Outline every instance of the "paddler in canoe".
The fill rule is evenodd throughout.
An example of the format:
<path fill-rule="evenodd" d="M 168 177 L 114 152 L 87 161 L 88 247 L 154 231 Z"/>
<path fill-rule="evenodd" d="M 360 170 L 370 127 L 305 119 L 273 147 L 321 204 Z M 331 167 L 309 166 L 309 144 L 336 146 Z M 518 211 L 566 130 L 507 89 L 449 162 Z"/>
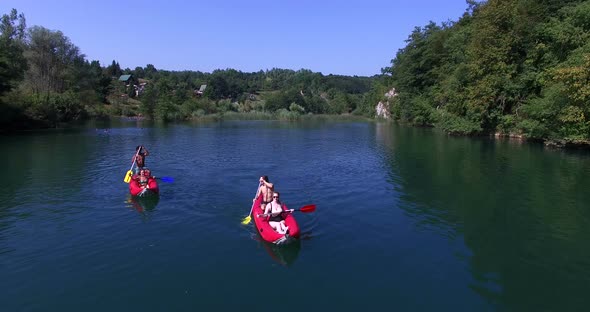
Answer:
<path fill-rule="evenodd" d="M 273 200 L 272 195 L 274 190 L 274 186 L 273 184 L 269 182 L 269 178 L 265 175 L 266 176 L 261 176 L 259 179 L 259 187 L 257 192 L 253 201 L 254 202 L 262 195 L 262 199 L 260 207 L 263 211 L 265 210 L 265 206 Z"/>
<path fill-rule="evenodd" d="M 268 223 L 277 233 L 282 234 L 288 234 L 289 227 L 285 225 L 285 218 L 284 214 L 288 212 L 292 212 L 292 210 L 286 210 L 284 204 L 280 202 L 280 196 L 279 192 L 274 192 L 272 195 L 272 201 L 266 205 L 266 207 L 264 210 L 264 215 L 269 216 Z"/>
<path fill-rule="evenodd" d="M 135 173 L 138 174 L 145 166 L 145 157 L 149 155 L 149 151 L 142 145 L 140 145 L 136 147 L 136 153 L 132 158 L 132 164 L 135 163 L 136 165 L 135 169 Z"/>

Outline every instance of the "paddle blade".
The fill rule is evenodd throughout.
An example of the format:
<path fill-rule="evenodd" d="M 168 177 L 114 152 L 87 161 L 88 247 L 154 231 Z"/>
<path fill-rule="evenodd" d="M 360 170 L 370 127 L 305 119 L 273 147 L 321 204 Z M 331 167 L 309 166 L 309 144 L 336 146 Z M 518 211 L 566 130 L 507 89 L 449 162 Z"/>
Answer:
<path fill-rule="evenodd" d="M 312 212 L 316 210 L 316 205 L 314 204 L 310 204 L 312 205 L 307 205 L 302 207 L 300 210 L 302 212 L 307 213 Z"/>
<path fill-rule="evenodd" d="M 170 183 L 174 182 L 174 179 L 171 177 L 160 177 L 158 178 L 164 182 L 166 182 Z"/>
<path fill-rule="evenodd" d="M 242 222 L 243 225 L 246 225 L 250 223 L 251 221 L 251 216 L 247 216 Z"/>
<path fill-rule="evenodd" d="M 130 183 L 131 178 L 133 174 L 133 173 L 130 169 L 126 174 L 124 178 L 124 182 L 126 183 Z"/>

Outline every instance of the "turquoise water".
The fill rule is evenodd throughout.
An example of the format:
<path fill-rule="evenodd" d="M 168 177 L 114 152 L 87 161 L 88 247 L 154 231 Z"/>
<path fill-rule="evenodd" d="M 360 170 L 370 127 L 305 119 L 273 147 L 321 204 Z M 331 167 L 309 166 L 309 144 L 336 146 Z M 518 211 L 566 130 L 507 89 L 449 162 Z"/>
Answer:
<path fill-rule="evenodd" d="M 586 310 L 590 301 L 587 297 L 590 284 L 590 194 L 590 155 L 586 152 L 547 150 L 540 145 L 482 139 L 448 137 L 428 129 L 405 128 L 389 124 L 354 122 L 308 122 L 248 121 L 163 125 L 131 122 L 97 123 L 89 128 L 38 132 L 0 137 L 0 152 L 6 163 L 0 197 L 0 302 L 1 311 L 193 311 L 201 309 L 221 311 L 250 310 L 312 311 L 327 310 L 355 311 L 360 309 L 473 311 L 486 310 Z M 263 243 L 253 227 L 239 224 L 249 211 L 259 175 L 268 175 L 290 209 L 316 203 L 316 212 L 296 215 L 304 236 L 298 243 L 280 248 Z M 160 198 L 144 200 L 131 199 L 123 179 L 137 144 L 144 144 L 150 152 L 146 162 L 156 176 L 173 177 L 174 183 L 160 183 Z"/>

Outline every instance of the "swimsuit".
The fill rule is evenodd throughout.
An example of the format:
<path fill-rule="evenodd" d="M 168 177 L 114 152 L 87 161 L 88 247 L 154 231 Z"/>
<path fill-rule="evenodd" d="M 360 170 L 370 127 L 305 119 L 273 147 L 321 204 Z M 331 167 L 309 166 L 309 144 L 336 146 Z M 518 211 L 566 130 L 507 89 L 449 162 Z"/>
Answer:
<path fill-rule="evenodd" d="M 284 220 L 282 216 L 282 213 L 279 213 L 279 214 L 275 216 L 271 216 L 269 219 L 269 221 L 279 222 Z"/>
<path fill-rule="evenodd" d="M 144 153 L 140 152 L 136 157 L 136 163 L 138 167 L 145 167 L 145 157 Z"/>
<path fill-rule="evenodd" d="M 271 217 L 270 215 L 269 221 L 279 222 L 284 220 L 283 215 L 284 210 L 283 209 L 282 204 L 280 205 L 281 211 L 279 212 L 272 212 L 273 205 L 271 204 L 270 203 L 271 207 L 270 211 Z"/>

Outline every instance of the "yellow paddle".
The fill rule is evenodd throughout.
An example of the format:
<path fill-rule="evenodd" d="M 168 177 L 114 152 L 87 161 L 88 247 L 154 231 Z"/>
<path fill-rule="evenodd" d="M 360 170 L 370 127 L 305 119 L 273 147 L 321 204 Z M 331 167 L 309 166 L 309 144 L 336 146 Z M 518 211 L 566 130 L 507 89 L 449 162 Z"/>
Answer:
<path fill-rule="evenodd" d="M 134 158 L 133 162 L 130 169 L 127 172 L 124 178 L 124 182 L 127 183 L 129 183 L 133 174 L 132 170 L 134 166 L 138 155 L 141 149 L 141 146 L 137 151 Z"/>
<path fill-rule="evenodd" d="M 251 222 L 251 217 L 249 214 L 242 222 L 243 225 L 247 225 L 248 224 Z"/>
<path fill-rule="evenodd" d="M 251 221 L 251 216 L 254 206 L 256 203 L 256 201 L 254 201 L 252 205 L 251 209 L 247 217 L 245 217 L 241 223 L 244 225 L 246 225 L 250 223 Z M 256 193 L 257 195 L 260 187 L 260 183 L 259 185 Z M 262 196 L 262 195 L 263 194 L 259 195 Z"/>

